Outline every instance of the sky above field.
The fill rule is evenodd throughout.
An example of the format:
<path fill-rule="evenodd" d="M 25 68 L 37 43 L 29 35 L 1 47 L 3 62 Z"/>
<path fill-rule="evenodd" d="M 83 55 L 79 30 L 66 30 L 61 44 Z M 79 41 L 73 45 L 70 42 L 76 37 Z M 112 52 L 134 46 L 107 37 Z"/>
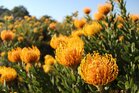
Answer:
<path fill-rule="evenodd" d="M 15 6 L 17 6 L 21 5 L 25 6 L 30 13 L 30 15 L 33 15 L 37 17 L 38 18 L 46 14 L 59 21 L 60 21 L 67 15 L 72 15 L 70 14 L 76 11 L 79 11 L 79 15 L 80 17 L 83 16 L 83 8 L 86 7 L 90 7 L 92 11 L 91 13 L 92 17 L 94 12 L 95 13 L 97 10 L 97 8 L 98 4 L 102 4 L 107 0 L 0 0 L 0 6 L 4 6 L 6 8 L 11 9 Z M 139 0 L 126 0 L 127 4 L 128 13 L 129 12 L 135 14 L 139 14 Z"/>

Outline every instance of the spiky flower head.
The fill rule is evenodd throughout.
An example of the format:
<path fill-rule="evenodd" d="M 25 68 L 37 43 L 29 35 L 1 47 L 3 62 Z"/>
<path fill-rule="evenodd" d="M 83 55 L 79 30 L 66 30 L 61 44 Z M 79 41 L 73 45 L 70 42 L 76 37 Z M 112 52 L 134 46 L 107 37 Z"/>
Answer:
<path fill-rule="evenodd" d="M 40 53 L 39 49 L 35 46 L 32 46 L 32 49 L 31 47 L 27 47 L 23 48 L 20 55 L 22 62 L 28 63 L 37 62 L 39 61 L 40 57 Z"/>
<path fill-rule="evenodd" d="M 95 34 L 101 31 L 102 30 L 102 26 L 96 21 L 94 21 L 90 24 L 86 24 L 84 28 L 83 29 L 84 33 L 86 36 L 90 36 Z"/>
<path fill-rule="evenodd" d="M 4 81 L 7 82 L 14 80 L 17 76 L 17 74 L 16 70 L 10 67 L 0 66 L 0 83 L 4 83 Z"/>
<path fill-rule="evenodd" d="M 85 7 L 83 10 L 83 11 L 85 14 L 89 14 L 91 11 L 92 10 L 88 7 Z"/>
<path fill-rule="evenodd" d="M 81 28 L 85 25 L 86 21 L 85 19 L 75 19 L 74 22 L 74 26 L 77 28 Z"/>
<path fill-rule="evenodd" d="M 105 3 L 107 4 L 99 5 L 98 10 L 98 12 L 103 14 L 106 15 L 111 11 L 112 7 L 113 6 L 109 3 Z"/>
<path fill-rule="evenodd" d="M 67 44 L 63 45 L 60 45 L 56 50 L 56 59 L 58 62 L 59 63 L 65 66 L 71 67 L 75 67 L 79 64 L 83 54 L 84 46 L 84 42 L 78 37 L 70 37 Z"/>
<path fill-rule="evenodd" d="M 15 35 L 12 31 L 7 30 L 3 30 L 1 33 L 1 38 L 3 41 L 12 40 L 14 39 Z"/>
<path fill-rule="evenodd" d="M 51 40 L 50 42 L 50 46 L 55 49 L 61 44 L 65 44 L 67 41 L 68 37 L 66 36 L 60 35 L 58 36 L 54 35 Z"/>
<path fill-rule="evenodd" d="M 22 50 L 20 47 L 16 47 L 18 48 L 13 49 L 10 51 L 8 51 L 8 60 L 11 62 L 17 62 L 21 61 L 20 56 L 20 54 Z"/>
<path fill-rule="evenodd" d="M 118 74 L 118 67 L 116 63 L 116 59 L 111 56 L 113 55 L 109 54 L 101 55 L 100 54 L 96 52 L 92 55 L 91 54 L 87 54 L 87 56 L 82 60 L 80 65 L 78 69 L 78 71 L 81 76 L 81 77 L 86 83 L 91 84 L 95 86 L 101 86 L 105 85 L 114 80 L 115 80 Z"/>

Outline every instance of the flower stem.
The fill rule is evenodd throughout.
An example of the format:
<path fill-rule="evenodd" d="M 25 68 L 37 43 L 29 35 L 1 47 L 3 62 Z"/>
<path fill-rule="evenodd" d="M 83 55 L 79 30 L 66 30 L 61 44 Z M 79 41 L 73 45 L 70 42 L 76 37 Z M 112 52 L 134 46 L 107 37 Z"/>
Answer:
<path fill-rule="evenodd" d="M 104 93 L 104 87 L 102 86 L 96 86 L 98 90 L 100 93 Z"/>

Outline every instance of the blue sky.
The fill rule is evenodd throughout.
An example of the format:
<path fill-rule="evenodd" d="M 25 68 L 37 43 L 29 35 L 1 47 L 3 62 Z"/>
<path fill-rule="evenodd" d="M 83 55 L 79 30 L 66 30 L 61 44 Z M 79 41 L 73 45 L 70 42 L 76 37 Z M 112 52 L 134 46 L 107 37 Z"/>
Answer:
<path fill-rule="evenodd" d="M 93 17 L 93 13 L 97 11 L 97 8 L 98 4 L 102 4 L 107 0 L 0 0 L 0 6 L 2 5 L 6 8 L 11 9 L 15 6 L 17 6 L 21 5 L 25 6 L 30 13 L 32 15 L 37 16 L 37 18 L 41 17 L 41 16 L 46 14 L 51 16 L 55 19 L 59 21 L 60 21 L 67 15 L 69 15 L 77 10 L 78 12 L 79 10 L 79 15 L 82 16 L 83 16 L 83 12 L 82 12 L 84 7 L 90 7 L 92 10 L 92 15 Z M 126 0 L 127 4 L 127 8 L 129 12 L 135 14 L 139 14 L 139 10 L 138 6 L 139 4 L 139 0 Z"/>

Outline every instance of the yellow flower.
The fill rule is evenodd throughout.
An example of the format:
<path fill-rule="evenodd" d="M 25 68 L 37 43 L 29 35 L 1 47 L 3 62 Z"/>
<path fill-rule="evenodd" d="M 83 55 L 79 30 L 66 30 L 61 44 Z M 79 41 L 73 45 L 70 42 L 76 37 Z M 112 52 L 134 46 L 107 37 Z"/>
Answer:
<path fill-rule="evenodd" d="M 56 29 L 56 23 L 52 22 L 51 24 L 50 22 L 49 28 L 53 30 Z"/>
<path fill-rule="evenodd" d="M 17 74 L 16 70 L 10 67 L 0 66 L 0 83 L 4 83 L 4 81 L 8 82 L 14 80 L 17 76 Z"/>
<path fill-rule="evenodd" d="M 123 24 L 121 23 L 120 23 L 116 26 L 120 29 L 123 28 Z"/>
<path fill-rule="evenodd" d="M 32 66 L 32 64 L 31 63 L 27 63 L 25 66 L 25 67 L 26 72 L 30 72 L 29 71 Z"/>
<path fill-rule="evenodd" d="M 76 19 L 74 21 L 74 26 L 77 28 L 81 28 L 85 25 L 86 21 L 85 19 L 80 19 L 82 20 Z"/>
<path fill-rule="evenodd" d="M 33 45 L 31 49 L 30 47 L 26 48 L 26 47 L 22 49 L 20 56 L 20 57 L 22 61 L 23 62 L 27 63 L 38 62 L 40 58 L 40 52 L 38 48 L 34 46 Z"/>
<path fill-rule="evenodd" d="M 52 66 L 50 65 L 45 64 L 44 66 L 43 64 L 43 69 L 45 73 L 48 73 L 52 68 Z"/>
<path fill-rule="evenodd" d="M 53 65 L 55 63 L 55 59 L 50 55 L 47 55 L 43 58 L 45 58 L 45 64 L 48 65 Z"/>
<path fill-rule="evenodd" d="M 7 32 L 7 30 L 3 30 L 1 33 L 1 38 L 3 41 L 12 40 L 14 39 L 15 35 L 13 32 L 8 30 Z"/>
<path fill-rule="evenodd" d="M 121 36 L 119 36 L 118 40 L 121 41 L 123 41 L 124 37 L 122 34 Z"/>
<path fill-rule="evenodd" d="M 83 30 L 78 30 L 76 31 L 72 31 L 71 36 L 80 36 L 84 35 L 84 34 Z"/>
<path fill-rule="evenodd" d="M 101 13 L 98 12 L 94 14 L 94 19 L 97 20 L 101 20 L 105 18 L 105 15 Z"/>
<path fill-rule="evenodd" d="M 89 14 L 91 11 L 91 9 L 87 7 L 83 9 L 83 11 L 85 14 Z"/>
<path fill-rule="evenodd" d="M 50 46 L 55 49 L 58 48 L 59 45 L 61 44 L 65 44 L 67 41 L 68 37 L 67 36 L 59 35 L 59 37 L 58 37 L 55 35 L 54 35 L 51 40 L 50 42 Z"/>
<path fill-rule="evenodd" d="M 84 33 L 86 36 L 90 36 L 95 34 L 101 31 L 102 29 L 102 27 L 98 22 L 94 21 L 90 24 L 86 24 L 84 28 L 83 29 Z"/>
<path fill-rule="evenodd" d="M 75 67 L 79 64 L 83 54 L 84 48 L 84 42 L 78 37 L 70 37 L 67 44 L 63 45 L 60 45 L 56 50 L 56 59 L 58 62 L 59 63 L 65 66 L 71 67 Z"/>
<path fill-rule="evenodd" d="M 121 16 L 117 16 L 116 21 L 120 21 L 118 22 L 123 23 L 124 21 L 124 20 Z"/>
<path fill-rule="evenodd" d="M 17 38 L 19 42 L 22 42 L 24 40 L 23 36 L 20 36 Z"/>
<path fill-rule="evenodd" d="M 10 50 L 12 51 L 8 51 L 8 60 L 11 62 L 17 62 L 21 61 L 20 56 L 20 54 L 22 50 L 20 47 L 18 47 L 15 49 Z"/>
<path fill-rule="evenodd" d="M 98 12 L 103 14 L 106 15 L 111 11 L 112 7 L 112 5 L 108 3 L 107 3 L 103 5 L 99 5 L 98 10 Z"/>
<path fill-rule="evenodd" d="M 95 52 L 92 57 L 91 54 L 87 54 L 87 56 L 82 60 L 80 65 L 78 69 L 78 73 L 82 76 L 81 77 L 86 83 L 91 84 L 95 86 L 101 86 L 105 85 L 110 82 L 116 79 L 116 78 L 118 74 L 118 67 L 116 63 L 116 59 L 111 56 L 113 55 L 109 54 L 101 55 L 100 54 Z"/>
<path fill-rule="evenodd" d="M 135 22 L 139 20 L 139 15 L 137 15 L 133 14 L 129 16 L 131 20 Z"/>
<path fill-rule="evenodd" d="M 0 53 L 1 57 L 4 57 L 6 54 L 6 52 L 2 52 Z"/>

